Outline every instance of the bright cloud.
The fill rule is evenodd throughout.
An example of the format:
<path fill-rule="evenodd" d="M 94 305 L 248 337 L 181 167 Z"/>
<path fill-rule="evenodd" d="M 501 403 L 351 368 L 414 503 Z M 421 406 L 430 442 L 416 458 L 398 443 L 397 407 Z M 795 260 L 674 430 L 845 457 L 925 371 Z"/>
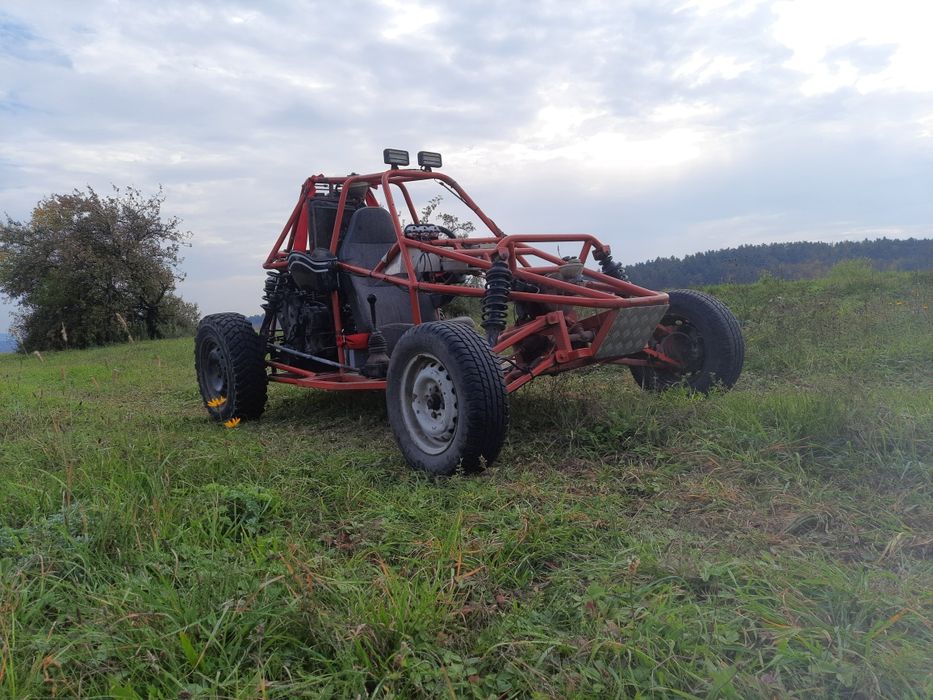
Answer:
<path fill-rule="evenodd" d="M 926 92 L 933 90 L 933 44 L 930 40 L 930 28 L 933 24 L 933 4 L 911 0 L 893 0 L 882 3 L 865 0 L 814 0 L 806 2 L 780 2 L 775 5 L 774 36 L 793 52 L 786 65 L 809 76 L 802 86 L 803 94 L 816 95 L 851 86 L 862 93 L 884 90 Z M 860 54 L 869 58 L 863 62 L 856 60 Z"/>
<path fill-rule="evenodd" d="M 589 231 L 608 240 L 629 261 L 748 242 L 872 235 L 931 235 L 933 219 L 933 43 L 927 39 L 933 7 L 921 2 L 770 2 L 763 0 L 541 0 L 530 12 L 527 3 L 419 2 L 388 0 L 322 5 L 195 2 L 58 3 L 42 0 L 7 0 L 0 12 L 0 210 L 24 219 L 41 196 L 90 185 L 104 192 L 112 184 L 167 191 L 166 213 L 179 215 L 194 234 L 182 290 L 207 313 L 230 308 L 255 312 L 263 279 L 259 265 L 311 173 L 378 170 L 383 146 L 443 151 L 447 168 L 506 230 Z"/>

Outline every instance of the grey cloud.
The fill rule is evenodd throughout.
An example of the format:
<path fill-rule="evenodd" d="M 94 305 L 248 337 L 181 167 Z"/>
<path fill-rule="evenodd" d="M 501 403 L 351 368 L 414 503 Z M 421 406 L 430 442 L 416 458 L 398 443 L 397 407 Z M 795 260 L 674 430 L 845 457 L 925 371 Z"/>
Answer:
<path fill-rule="evenodd" d="M 46 41 L 29 25 L 5 13 L 0 12 L 0 55 L 27 62 L 46 63 L 67 67 L 71 66 L 68 57 Z"/>
<path fill-rule="evenodd" d="M 833 49 L 826 54 L 825 59 L 830 64 L 848 63 L 854 66 L 864 73 L 869 74 L 879 72 L 889 64 L 897 48 L 896 46 L 888 45 L 868 44 L 862 41 L 858 41 Z"/>
<path fill-rule="evenodd" d="M 447 158 L 448 170 L 508 230 L 590 231 L 625 249 L 627 260 L 690 252 L 739 238 L 742 225 L 759 238 L 803 230 L 813 237 L 840 235 L 841 222 L 914 231 L 933 222 L 927 193 L 933 189 L 933 138 L 921 139 L 919 121 L 933 114 L 933 94 L 836 92 L 811 98 L 799 92 L 805 77 L 784 66 L 791 53 L 774 38 L 772 10 L 765 4 L 746 14 L 699 13 L 676 2 L 538 2 L 466 2 L 432 3 L 438 21 L 404 38 L 383 36 L 394 17 L 383 3 L 185 2 L 56 5 L 12 0 L 1 17 L 0 98 L 0 208 L 22 219 L 41 196 L 89 184 L 102 190 L 112 182 L 149 189 L 166 186 L 166 212 L 180 214 L 195 235 L 185 266 L 189 276 L 181 289 L 208 312 L 229 308 L 255 311 L 263 278 L 258 265 L 294 204 L 301 181 L 314 172 L 341 173 L 379 168 L 381 147 L 440 148 L 469 159 L 474 152 L 495 160 L 497 151 L 518 143 L 534 151 L 575 143 L 599 128 L 649 140 L 673 126 L 702 131 L 705 151 L 671 172 L 638 179 L 602 175 L 596 187 L 572 156 L 499 166 Z M 532 132 L 541 109 L 546 105 L 593 110 L 581 123 L 546 140 Z M 832 51 L 827 62 L 848 61 L 863 71 L 879 70 L 890 60 L 890 48 L 855 43 Z M 655 109 L 673 105 L 704 106 L 664 126 L 653 121 Z"/>

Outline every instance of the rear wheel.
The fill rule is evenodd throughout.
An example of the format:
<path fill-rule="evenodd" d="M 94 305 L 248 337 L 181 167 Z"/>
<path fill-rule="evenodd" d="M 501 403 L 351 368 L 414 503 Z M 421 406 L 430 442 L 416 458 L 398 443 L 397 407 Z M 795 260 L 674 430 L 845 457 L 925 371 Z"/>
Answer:
<path fill-rule="evenodd" d="M 637 366 L 630 367 L 636 382 L 645 389 L 661 390 L 680 385 L 707 394 L 716 384 L 730 389 L 739 378 L 744 361 L 744 342 L 738 322 L 729 309 L 720 301 L 711 295 L 693 290 L 675 290 L 669 292 L 670 304 L 668 311 L 661 320 L 649 346 L 683 364 L 679 369 L 665 369 Z"/>
<path fill-rule="evenodd" d="M 500 452 L 508 429 L 509 409 L 505 384 L 494 355 L 478 335 L 464 323 L 430 322 L 413 327 L 403 335 L 392 352 L 387 381 L 387 412 L 395 438 L 407 462 L 414 468 L 438 475 L 449 475 L 457 470 L 474 471 L 494 461 Z"/>
<path fill-rule="evenodd" d="M 245 420 L 258 418 L 262 413 L 266 404 L 267 382 L 262 341 L 248 320 L 239 313 L 220 313 L 205 317 L 199 324 L 195 341 L 195 366 L 202 398 L 212 418 L 221 421 L 237 418 Z"/>

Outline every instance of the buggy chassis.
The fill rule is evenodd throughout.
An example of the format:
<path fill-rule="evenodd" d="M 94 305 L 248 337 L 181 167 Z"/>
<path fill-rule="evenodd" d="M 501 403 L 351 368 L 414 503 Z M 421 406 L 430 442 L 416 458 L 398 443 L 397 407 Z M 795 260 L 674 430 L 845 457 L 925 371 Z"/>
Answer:
<path fill-rule="evenodd" d="M 717 384 L 730 388 L 739 377 L 745 353 L 739 323 L 723 304 L 708 294 L 691 290 L 653 291 L 629 282 L 607 246 L 590 234 L 505 234 L 453 179 L 432 169 L 441 165 L 440 153 L 419 152 L 420 169 L 408 168 L 408 152 L 386 149 L 383 160 L 392 167 L 382 172 L 342 177 L 311 176 L 302 185 L 299 200 L 266 259 L 265 314 L 258 334 L 245 316 L 234 313 L 211 314 L 201 320 L 195 340 L 195 366 L 202 398 L 211 417 L 231 427 L 264 413 L 268 381 L 338 391 L 384 390 L 389 421 L 400 449 L 411 466 L 437 475 L 474 470 L 495 460 L 506 439 L 509 420 L 508 395 L 535 378 L 602 363 L 626 364 L 640 387 L 661 390 L 680 384 L 704 393 Z M 462 238 L 443 226 L 421 221 L 407 185 L 432 180 L 449 190 L 475 214 L 492 235 Z M 442 318 L 443 309 L 458 297 L 476 297 L 481 302 L 484 340 L 471 317 Z M 395 202 L 402 202 L 412 222 L 402 227 Z M 561 257 L 559 246 L 574 248 L 577 254 Z M 585 267 L 594 260 L 600 269 Z"/>
<path fill-rule="evenodd" d="M 589 234 L 505 234 L 452 177 L 426 169 L 391 169 L 378 173 L 340 177 L 311 176 L 303 183 L 299 200 L 263 265 L 266 270 L 286 270 L 289 252 L 308 248 L 306 201 L 322 190 L 340 193 L 329 250 L 336 257 L 349 193 L 365 186 L 365 206 L 380 206 L 374 193 L 381 188 L 388 212 L 397 212 L 393 189 L 400 193 L 413 224 L 421 223 L 406 184 L 433 179 L 447 186 L 472 210 L 493 235 L 487 237 L 449 238 L 427 241 L 406 237 L 397 215 L 391 216 L 397 240 L 373 269 L 368 269 L 337 260 L 340 272 L 373 278 L 408 290 L 414 324 L 438 319 L 423 317 L 418 293 L 486 297 L 484 288 L 419 279 L 412 261 L 412 251 L 421 251 L 465 264 L 474 274 L 483 275 L 499 260 L 507 264 L 513 284 L 506 292 L 508 302 L 523 302 L 548 311 L 491 336 L 491 351 L 505 358 L 505 384 L 509 394 L 539 375 L 551 375 L 602 362 L 677 370 L 683 363 L 646 344 L 668 305 L 668 294 L 649 290 L 605 273 L 584 267 L 576 281 L 561 280 L 559 272 L 569 261 L 539 248 L 533 244 L 580 244 L 576 258 L 585 265 L 590 256 L 612 272 L 614 268 L 609 246 Z M 344 333 L 341 324 L 341 304 L 337 290 L 330 295 L 337 342 L 337 368 L 314 372 L 278 358 L 267 360 L 270 381 L 328 390 L 385 390 L 386 380 L 367 377 L 347 365 L 347 349 L 366 349 L 367 335 Z M 636 323 L 637 347 L 615 344 L 628 352 L 623 355 L 609 348 L 610 332 Z M 518 346 L 533 334 L 548 339 L 547 350 L 535 358 L 524 358 Z M 387 274 L 386 269 L 398 255 L 402 261 L 403 275 Z M 275 317 L 265 323 L 261 334 L 268 340 L 275 335 Z M 580 319 L 574 307 L 592 310 Z M 517 361 L 508 359 L 510 350 Z"/>

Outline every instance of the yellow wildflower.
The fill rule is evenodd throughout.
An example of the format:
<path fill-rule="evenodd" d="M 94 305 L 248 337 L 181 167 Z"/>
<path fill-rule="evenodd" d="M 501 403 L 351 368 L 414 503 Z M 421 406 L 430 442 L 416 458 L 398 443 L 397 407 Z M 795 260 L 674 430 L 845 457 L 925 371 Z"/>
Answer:
<path fill-rule="evenodd" d="M 234 428 L 239 425 L 241 421 L 240 417 L 234 417 L 224 422 L 224 426 L 228 428 Z"/>
<path fill-rule="evenodd" d="M 212 399 L 207 402 L 207 406 L 211 408 L 216 408 L 226 403 L 226 397 L 217 397 Z"/>

